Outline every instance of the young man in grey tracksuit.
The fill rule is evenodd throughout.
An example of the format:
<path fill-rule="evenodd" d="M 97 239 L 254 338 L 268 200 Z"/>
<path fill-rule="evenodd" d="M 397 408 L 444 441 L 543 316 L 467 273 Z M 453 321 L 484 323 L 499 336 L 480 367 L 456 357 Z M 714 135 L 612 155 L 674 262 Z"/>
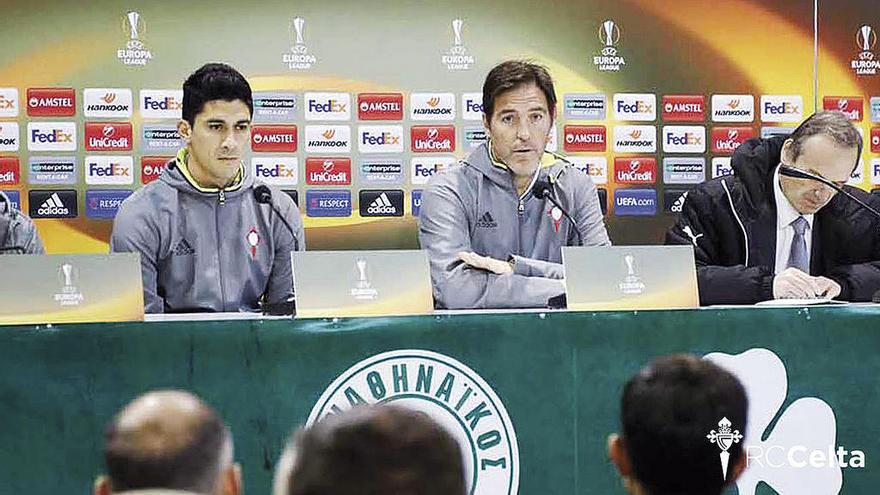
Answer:
<path fill-rule="evenodd" d="M 436 306 L 448 308 L 514 308 L 546 306 L 549 299 L 565 293 L 560 248 L 565 245 L 595 245 L 610 245 L 601 212 L 596 188 L 589 176 L 544 151 L 555 115 L 556 98 L 552 81 L 545 68 L 528 62 L 509 61 L 492 68 L 483 86 L 484 123 L 489 135 L 489 142 L 479 147 L 465 160 L 436 174 L 423 194 L 419 223 L 420 245 L 429 252 Z M 573 226 L 549 200 L 533 197 L 534 185 L 548 182 L 553 196 L 573 218 L 578 227 Z"/>
<path fill-rule="evenodd" d="M 268 203 L 264 193 L 258 202 L 254 189 L 261 186 L 242 164 L 241 159 L 250 138 L 252 99 L 250 86 L 240 73 L 223 64 L 208 64 L 193 73 L 184 84 L 183 115 L 177 129 L 187 144 L 168 165 L 158 180 L 141 188 L 123 203 L 115 219 L 111 241 L 111 252 L 137 252 L 141 258 L 146 312 L 251 311 L 259 309 L 260 303 L 274 304 L 292 297 L 291 251 L 305 249 L 302 220 L 293 200 L 281 191 L 269 188 Z"/>

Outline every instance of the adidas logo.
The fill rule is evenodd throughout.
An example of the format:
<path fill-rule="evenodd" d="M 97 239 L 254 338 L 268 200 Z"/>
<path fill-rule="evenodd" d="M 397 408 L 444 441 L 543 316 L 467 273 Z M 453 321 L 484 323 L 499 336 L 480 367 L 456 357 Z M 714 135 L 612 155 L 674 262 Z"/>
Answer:
<path fill-rule="evenodd" d="M 182 256 L 191 255 L 195 253 L 194 249 L 190 245 L 185 239 L 181 239 L 174 248 L 173 253 L 176 256 Z"/>
<path fill-rule="evenodd" d="M 388 198 L 386 193 L 383 192 L 371 203 L 367 210 L 367 213 L 377 215 L 395 215 L 397 211 Z"/>
<path fill-rule="evenodd" d="M 39 215 L 51 216 L 52 215 L 68 215 L 71 211 L 64 205 L 57 192 L 46 199 L 37 211 Z"/>
<path fill-rule="evenodd" d="M 479 228 L 490 229 L 494 229 L 498 227 L 497 223 L 489 212 L 485 212 L 480 218 L 477 222 L 476 226 Z"/>

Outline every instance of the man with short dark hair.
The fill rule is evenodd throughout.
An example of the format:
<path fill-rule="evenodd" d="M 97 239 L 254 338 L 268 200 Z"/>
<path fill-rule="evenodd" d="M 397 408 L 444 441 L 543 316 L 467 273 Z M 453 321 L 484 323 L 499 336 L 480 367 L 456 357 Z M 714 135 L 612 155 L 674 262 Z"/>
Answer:
<path fill-rule="evenodd" d="M 0 190 L 0 254 L 44 254 L 44 247 L 33 221 L 18 209 L 13 207 L 11 200 Z"/>
<path fill-rule="evenodd" d="M 137 398 L 126 406 L 106 428 L 104 450 L 107 472 L 95 484 L 95 495 L 104 495 L 130 493 L 147 494 L 159 489 L 206 495 L 239 495 L 241 491 L 240 469 L 233 461 L 233 447 L 230 432 L 213 410 L 191 393 L 167 390 L 150 392 Z"/>
<path fill-rule="evenodd" d="M 851 301 L 870 301 L 880 285 L 880 220 L 851 200 L 820 181 L 785 176 L 786 166 L 832 181 L 874 208 L 880 208 L 880 200 L 862 190 L 845 185 L 859 162 L 862 146 L 861 135 L 842 112 L 824 110 L 809 117 L 790 136 L 748 140 L 735 151 L 732 158 L 734 177 L 720 177 L 699 185 L 688 193 L 678 222 L 666 235 L 667 244 L 690 244 L 694 246 L 701 304 L 750 304 L 765 300 L 785 298 L 834 298 Z"/>
<path fill-rule="evenodd" d="M 603 220 L 596 187 L 588 175 L 572 166 L 562 157 L 545 151 L 556 115 L 556 96 L 552 80 L 546 68 L 527 61 L 506 61 L 489 71 L 483 86 L 483 122 L 490 139 L 460 163 L 436 173 L 423 193 L 419 219 L 419 242 L 429 253 L 435 301 L 439 307 L 451 308 L 545 307 L 550 299 L 564 294 L 561 247 L 568 245 L 610 245 Z M 538 183 L 571 215 L 576 225 L 572 224 L 549 199 L 533 197 Z"/>
<path fill-rule="evenodd" d="M 184 83 L 182 117 L 177 130 L 187 145 L 169 164 L 158 180 L 143 187 L 123 202 L 115 219 L 110 243 L 112 252 L 135 252 L 140 254 L 143 275 L 145 310 L 149 312 L 226 311 L 252 311 L 287 301 L 292 297 L 291 251 L 305 249 L 303 227 L 298 208 L 289 196 L 254 179 L 241 160 L 249 144 L 253 109 L 251 88 L 243 76 L 230 66 L 222 64 L 207 64 L 196 71 Z"/>
<path fill-rule="evenodd" d="M 714 364 L 693 356 L 681 354 L 658 358 L 645 367 L 625 384 L 620 408 L 621 434 L 611 434 L 608 439 L 609 456 L 623 478 L 628 492 L 632 495 L 718 495 L 739 476 L 746 466 L 743 438 L 729 442 L 727 467 L 725 472 L 720 456 L 722 449 L 710 439 L 712 432 L 718 433 L 722 428 L 729 428 L 730 436 L 746 431 L 748 400 L 743 386 L 735 376 Z"/>
<path fill-rule="evenodd" d="M 276 468 L 273 495 L 380 495 L 401 494 L 424 495 L 465 495 L 467 491 L 461 450 L 455 439 L 439 425 L 423 413 L 388 405 L 358 406 L 347 412 L 328 416 L 307 429 L 298 431 L 288 444 Z"/>

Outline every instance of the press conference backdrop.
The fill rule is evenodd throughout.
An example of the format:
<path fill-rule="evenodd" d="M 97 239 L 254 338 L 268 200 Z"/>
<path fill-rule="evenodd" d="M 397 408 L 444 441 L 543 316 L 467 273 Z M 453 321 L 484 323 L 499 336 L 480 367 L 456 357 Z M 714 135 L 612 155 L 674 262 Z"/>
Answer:
<path fill-rule="evenodd" d="M 747 137 L 784 132 L 817 108 L 837 108 L 849 113 L 869 142 L 852 183 L 867 189 L 880 182 L 880 85 L 877 34 L 880 25 L 871 0 L 717 0 L 709 10 L 701 0 L 549 1 L 536 8 L 528 1 L 348 2 L 160 2 L 138 3 L 95 1 L 87 10 L 65 1 L 5 1 L 0 28 L 0 187 L 35 218 L 49 252 L 105 252 L 115 212 L 131 191 L 155 179 L 180 144 L 174 125 L 180 114 L 182 79 L 206 61 L 227 61 L 246 74 L 255 91 L 255 125 L 246 166 L 261 179 L 287 191 L 297 199 L 304 216 L 310 249 L 414 248 L 421 191 L 433 172 L 467 155 L 483 138 L 480 88 L 486 72 L 502 59 L 530 57 L 548 66 L 556 80 L 559 103 L 552 149 L 566 154 L 598 183 L 611 235 L 615 243 L 640 244 L 660 242 L 689 187 L 728 172 L 731 151 Z"/>

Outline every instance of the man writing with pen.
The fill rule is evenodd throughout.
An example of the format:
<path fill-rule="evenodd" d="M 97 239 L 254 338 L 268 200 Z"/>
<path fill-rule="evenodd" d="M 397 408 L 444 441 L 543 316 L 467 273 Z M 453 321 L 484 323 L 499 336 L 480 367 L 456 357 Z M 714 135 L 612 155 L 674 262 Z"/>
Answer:
<path fill-rule="evenodd" d="M 722 177 L 703 183 L 688 193 L 679 219 L 666 238 L 667 244 L 693 244 L 695 252 L 701 304 L 750 304 L 765 300 L 785 298 L 833 298 L 850 301 L 869 301 L 880 288 L 880 221 L 876 212 L 880 202 L 871 194 L 845 185 L 859 162 L 863 142 L 858 131 L 840 111 L 823 111 L 810 116 L 790 136 L 748 140 L 732 156 L 733 177 Z"/>
<path fill-rule="evenodd" d="M 564 293 L 561 247 L 567 245 L 610 245 L 601 212 L 596 188 L 589 176 L 545 149 L 556 114 L 556 97 L 552 79 L 544 67 L 526 61 L 506 61 L 493 68 L 483 84 L 483 120 L 489 139 L 462 162 L 435 174 L 423 194 L 419 222 L 419 242 L 429 253 L 435 301 L 439 307 L 458 308 L 545 307 L 549 300 Z"/>

